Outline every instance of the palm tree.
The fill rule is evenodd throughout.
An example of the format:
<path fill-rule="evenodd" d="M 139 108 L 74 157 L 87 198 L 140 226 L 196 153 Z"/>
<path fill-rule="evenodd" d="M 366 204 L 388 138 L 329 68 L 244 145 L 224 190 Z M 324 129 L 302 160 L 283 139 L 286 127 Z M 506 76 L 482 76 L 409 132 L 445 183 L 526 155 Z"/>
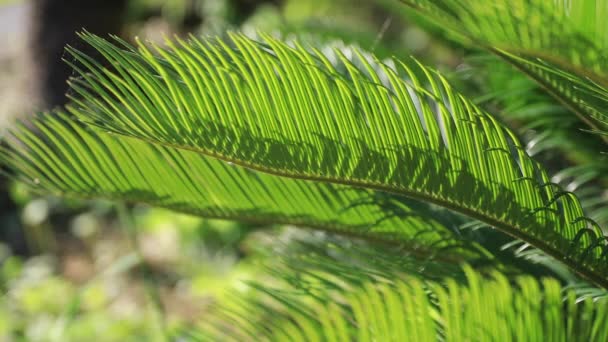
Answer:
<path fill-rule="evenodd" d="M 269 276 L 207 319 L 193 335 L 194 339 L 345 340 L 580 340 L 605 341 L 608 337 L 606 291 L 608 286 L 607 241 L 598 222 L 606 220 L 605 194 L 560 186 L 560 180 L 573 178 L 596 189 L 606 183 L 604 150 L 608 135 L 608 115 L 604 110 L 608 92 L 603 68 L 606 33 L 602 19 L 608 7 L 594 1 L 577 2 L 530 0 L 484 2 L 480 0 L 402 0 L 462 42 L 492 53 L 535 80 L 554 99 L 543 102 L 563 104 L 567 117 L 588 128 L 573 134 L 587 142 L 575 146 L 552 142 L 574 167 L 550 178 L 546 165 L 533 158 L 519 136 L 525 131 L 502 122 L 509 113 L 490 113 L 487 106 L 457 91 L 446 77 L 411 57 L 380 60 L 361 49 L 299 43 L 262 34 L 254 39 L 234 32 L 227 38 L 196 38 L 168 41 L 165 48 L 140 42 L 133 46 L 115 37 L 112 42 L 84 32 L 81 37 L 105 58 L 104 64 L 68 47 L 78 78 L 71 80 L 71 103 L 50 115 L 41 115 L 12 131 L 9 147 L 2 150 L 2 160 L 34 189 L 59 195 L 141 202 L 202 216 L 265 224 L 295 225 L 323 233 L 276 251 L 280 262 L 267 270 Z M 564 131 L 531 114 L 518 116 L 519 123 L 532 124 L 537 135 Z M 504 103 L 514 103 L 505 81 L 488 85 Z M 511 70 L 497 67 L 495 58 L 489 65 L 516 79 Z M 575 149 L 590 157 L 571 157 Z"/>

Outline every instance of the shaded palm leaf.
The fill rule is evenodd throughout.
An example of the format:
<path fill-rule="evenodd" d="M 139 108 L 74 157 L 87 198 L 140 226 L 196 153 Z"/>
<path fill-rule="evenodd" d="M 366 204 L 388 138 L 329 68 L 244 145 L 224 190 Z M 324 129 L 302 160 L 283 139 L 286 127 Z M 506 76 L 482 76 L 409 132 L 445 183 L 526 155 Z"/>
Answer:
<path fill-rule="evenodd" d="M 516 277 L 512 283 L 503 275 L 497 272 L 488 278 L 481 276 L 468 267 L 464 268 L 466 279 L 450 279 L 444 282 L 427 281 L 427 275 L 414 271 L 408 276 L 383 278 L 371 273 L 359 275 L 355 283 L 331 275 L 340 273 L 324 273 L 326 264 L 331 262 L 326 260 L 317 267 L 306 265 L 308 273 L 301 275 L 299 269 L 274 272 L 276 279 L 285 279 L 287 284 L 281 286 L 281 282 L 266 280 L 264 286 L 252 283 L 248 299 L 240 297 L 201 324 L 200 338 L 227 341 L 255 340 L 328 341 L 469 341 L 510 341 L 515 340 L 536 341 L 605 340 L 608 336 L 608 329 L 604 323 L 608 315 L 608 303 L 604 298 L 595 302 L 590 298 L 579 300 L 574 290 L 565 290 L 553 279 L 538 280 L 530 277 Z M 269 290 L 268 283 L 275 284 Z"/>
<path fill-rule="evenodd" d="M 593 129 L 600 132 L 604 140 L 608 142 L 608 115 L 605 110 L 608 103 L 608 71 L 605 67 L 608 57 L 606 50 L 608 39 L 605 28 L 605 18 L 608 8 L 594 0 L 574 1 L 521 0 L 511 1 L 494 1 L 490 3 L 480 0 L 400 0 L 447 29 L 462 35 L 471 40 L 478 46 L 484 47 L 500 56 L 530 76 L 557 99 L 572 110 Z"/>

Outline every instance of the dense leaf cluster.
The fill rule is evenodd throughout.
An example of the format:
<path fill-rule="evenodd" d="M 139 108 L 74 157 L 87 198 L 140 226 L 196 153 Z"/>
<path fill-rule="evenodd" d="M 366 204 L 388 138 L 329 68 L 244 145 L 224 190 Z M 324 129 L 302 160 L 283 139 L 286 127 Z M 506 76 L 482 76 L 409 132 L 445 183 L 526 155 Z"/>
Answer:
<path fill-rule="evenodd" d="M 503 340 L 522 339 L 537 340 L 606 339 L 608 329 L 603 323 L 607 313 L 602 291 L 577 284 L 577 290 L 564 290 L 556 279 L 533 278 L 529 260 L 538 260 L 557 274 L 558 262 L 597 287 L 608 288 L 608 244 L 601 227 L 583 211 L 599 204 L 580 201 L 575 192 L 558 184 L 522 142 L 517 131 L 459 92 L 439 73 L 411 58 L 379 59 L 356 48 L 315 47 L 262 35 L 255 39 L 232 33 L 228 39 L 204 38 L 168 41 L 166 47 L 138 42 L 135 47 L 118 39 L 110 42 L 86 33 L 81 36 L 107 60 L 103 64 L 70 47 L 71 63 L 78 76 L 71 81 L 71 104 L 61 110 L 34 118 L 30 124 L 14 129 L 7 148 L 1 151 L 2 160 L 35 189 L 77 197 L 99 197 L 152 204 L 202 216 L 270 224 L 294 225 L 395 247 L 384 251 L 374 248 L 369 259 L 400 255 L 375 267 L 344 259 L 320 262 L 337 251 L 300 261 L 288 260 L 284 269 L 272 271 L 273 279 L 287 280 L 288 285 L 277 289 L 251 284 L 255 295 L 202 326 L 205 338 L 263 336 L 271 339 L 336 340 Z M 601 24 L 578 26 L 594 4 L 537 0 L 498 1 L 402 0 L 424 16 L 445 23 L 445 28 L 517 67 L 578 116 L 580 122 L 605 139 L 608 123 L 606 108 L 605 50 Z M 504 249 L 521 242 L 517 256 L 534 247 L 525 260 L 506 256 Z M 471 232 L 465 227 L 489 225 L 497 231 Z M 265 310 L 273 314 L 252 321 L 245 318 Z M 477 273 L 461 263 L 485 266 Z M 568 179 L 575 171 L 568 170 L 559 176 Z M 366 247 L 354 244 L 351 249 L 363 251 Z M 512 237 L 520 240 L 501 248 Z"/>

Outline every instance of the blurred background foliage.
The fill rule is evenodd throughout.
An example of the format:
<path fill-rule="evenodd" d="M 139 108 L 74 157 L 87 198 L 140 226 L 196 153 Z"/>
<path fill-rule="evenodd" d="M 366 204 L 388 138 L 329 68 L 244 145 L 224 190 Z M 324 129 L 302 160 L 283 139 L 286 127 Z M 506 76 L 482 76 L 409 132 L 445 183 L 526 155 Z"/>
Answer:
<path fill-rule="evenodd" d="M 235 291 L 247 291 L 246 280 L 263 281 L 260 271 L 277 262 L 271 252 L 289 245 L 295 240 L 311 243 L 318 240 L 315 234 L 289 227 L 274 227 L 270 229 L 232 222 L 202 219 L 144 206 L 62 199 L 34 194 L 21 184 L 9 183 L 3 191 L 8 197 L 0 214 L 2 241 L 0 246 L 0 341 L 84 341 L 95 335 L 98 341 L 154 340 L 179 337 L 185 340 L 205 315 Z M 137 36 L 158 42 L 173 35 L 223 35 L 228 30 L 281 32 L 319 41 L 331 42 L 337 40 L 357 45 L 381 57 L 413 55 L 448 74 L 461 91 L 476 98 L 478 103 L 502 114 L 501 119 L 516 127 L 531 154 L 559 172 L 553 179 L 582 196 L 588 213 L 603 226 L 607 226 L 608 212 L 599 208 L 607 199 L 607 163 L 597 158 L 597 142 L 594 137 L 580 130 L 572 116 L 541 92 L 536 85 L 493 57 L 464 47 L 419 19 L 394 0 L 273 0 L 259 1 L 237 0 L 132 0 L 127 3 L 123 36 L 127 38 Z M 29 46 L 21 43 L 27 32 L 27 23 L 19 30 L 0 21 L 0 35 L 9 35 L 0 48 L 0 118 L 3 126 L 32 109 L 28 91 L 35 79 L 27 78 L 28 66 L 21 61 Z M 27 21 L 29 3 L 22 0 L 0 0 L 0 14 L 19 13 L 18 20 Z"/>

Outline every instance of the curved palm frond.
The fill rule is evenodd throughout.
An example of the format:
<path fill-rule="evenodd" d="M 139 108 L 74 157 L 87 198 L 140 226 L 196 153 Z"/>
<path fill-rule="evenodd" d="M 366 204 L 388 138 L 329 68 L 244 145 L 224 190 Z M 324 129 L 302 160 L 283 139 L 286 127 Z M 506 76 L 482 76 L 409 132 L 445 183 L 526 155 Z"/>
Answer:
<path fill-rule="evenodd" d="M 357 50 L 310 52 L 295 43 L 293 47 L 267 36 L 261 43 L 235 34 L 229 42 L 213 39 L 170 42 L 167 49 L 141 44 L 136 49 L 123 42 L 121 47 L 85 33 L 83 37 L 110 61 L 113 69 L 107 69 L 75 50 L 70 51 L 85 68 L 76 67 L 82 78 L 72 82 L 74 104 L 69 110 L 80 119 L 108 131 L 150 142 L 198 152 L 256 170 L 287 177 L 331 182 L 391 192 L 434 203 L 483 221 L 552 255 L 595 283 L 608 287 L 606 258 L 608 249 L 598 225 L 586 218 L 576 197 L 552 183 L 544 170 L 528 156 L 511 131 L 452 89 L 440 75 L 412 60 L 381 62 Z"/>
<path fill-rule="evenodd" d="M 563 158 L 573 164 L 584 164 L 594 162 L 602 163 L 605 158 L 599 153 L 605 145 L 599 136 L 590 135 L 585 130 L 589 128 L 583 123 L 567 108 L 559 104 L 536 83 L 525 74 L 514 72 L 512 66 L 490 53 L 484 52 L 465 59 L 466 68 L 460 68 L 454 80 L 458 81 L 465 78 L 473 82 L 475 88 L 470 93 L 478 105 L 488 108 L 501 108 L 499 115 L 507 122 L 516 126 L 528 143 L 527 148 L 528 153 L 532 156 L 545 152 L 548 156 L 560 152 L 555 158 Z"/>
<path fill-rule="evenodd" d="M 467 59 L 467 63 L 470 67 L 459 72 L 456 80 L 464 78 L 475 80 L 476 92 L 485 94 L 475 101 L 489 108 L 502 108 L 499 116 L 523 133 L 522 137 L 525 143 L 527 153 L 543 163 L 550 165 L 552 169 L 560 171 L 552 175 L 552 181 L 577 195 L 586 214 L 601 226 L 608 226 L 608 209 L 603 205 L 606 201 L 608 193 L 608 156 L 601 154 L 603 142 L 595 136 L 591 136 L 583 130 L 586 128 L 570 111 L 556 103 L 549 95 L 541 91 L 538 85 L 523 74 L 514 74 L 510 65 L 501 62 L 497 57 L 486 53 Z"/>
<path fill-rule="evenodd" d="M 453 341 L 481 340 L 486 341 L 560 341 L 581 340 L 600 341 L 608 338 L 608 329 L 604 323 L 608 315 L 608 302 L 605 298 L 594 302 L 591 298 L 578 300 L 574 290 L 564 290 L 555 279 L 548 278 L 540 281 L 530 277 L 517 277 L 512 284 L 504 275 L 496 272 L 489 278 L 482 276 L 465 266 L 466 281 L 450 279 L 444 282 L 429 281 L 419 274 L 401 278 L 383 279 L 360 276 L 356 284 L 337 279 L 327 284 L 327 277 L 311 275 L 297 276 L 297 282 L 288 275 L 289 270 L 277 275 L 279 279 L 287 279 L 288 286 L 279 287 L 275 281 L 274 290 L 252 283 L 251 299 L 240 299 L 201 324 L 200 338 L 227 341 L 255 340 L 328 341 L 436 341 L 440 340 Z"/>
<path fill-rule="evenodd" d="M 189 151 L 153 145 L 135 139 L 105 134 L 85 126 L 62 113 L 53 113 L 31 121 L 40 133 L 34 134 L 26 126 L 12 131 L 14 138 L 7 140 L 9 146 L 0 150 L 0 157 L 18 174 L 20 179 L 28 183 L 36 190 L 77 197 L 97 197 L 146 203 L 201 216 L 266 224 L 290 224 L 402 246 L 405 253 L 416 253 L 425 258 L 438 258 L 458 262 L 489 256 L 482 248 L 459 237 L 456 227 L 448 220 L 440 220 L 441 213 L 421 203 L 375 191 L 280 177 L 255 172 Z"/>
<path fill-rule="evenodd" d="M 443 27 L 457 33 L 496 54 L 530 76 L 548 92 L 573 111 L 594 130 L 599 132 L 601 137 L 608 143 L 608 113 L 604 110 L 608 104 L 608 71 L 606 67 L 608 60 L 608 36 L 605 29 L 605 16 L 608 12 L 608 7 L 602 6 L 596 7 L 595 0 L 570 1 L 522 0 L 503 0 L 490 2 L 479 0 L 399 0 Z"/>
<path fill-rule="evenodd" d="M 608 208 L 606 204 L 608 200 L 608 181 L 607 177 L 608 171 L 608 163 L 604 160 L 598 158 L 597 162 L 592 162 L 582 165 L 565 168 L 553 176 L 553 180 L 558 183 L 563 184 L 566 189 L 573 191 L 577 194 L 584 209 L 588 216 L 603 226 L 608 225 Z"/>

